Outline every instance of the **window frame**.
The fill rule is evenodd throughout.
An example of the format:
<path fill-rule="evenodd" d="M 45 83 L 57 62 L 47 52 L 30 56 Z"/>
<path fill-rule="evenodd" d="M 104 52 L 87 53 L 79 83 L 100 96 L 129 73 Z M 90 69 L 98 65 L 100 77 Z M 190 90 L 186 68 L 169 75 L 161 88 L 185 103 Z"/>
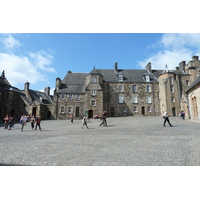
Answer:
<path fill-rule="evenodd" d="M 62 105 L 60 107 L 60 114 L 65 114 L 65 107 L 66 106 Z M 63 112 L 62 110 L 63 108 Z"/>
<path fill-rule="evenodd" d="M 151 104 L 152 102 L 152 97 L 150 96 L 146 96 L 146 103 Z"/>
<path fill-rule="evenodd" d="M 90 106 L 95 107 L 96 105 L 96 99 L 91 99 L 90 102 Z M 93 101 L 94 103 L 95 104 L 92 103 Z"/>
<path fill-rule="evenodd" d="M 118 92 L 119 92 L 124 92 L 124 86 L 125 85 L 121 84 L 119 85 L 118 86 Z M 120 85 L 121 87 L 121 91 L 120 90 Z"/>
<path fill-rule="evenodd" d="M 132 86 L 132 91 L 133 93 L 137 93 L 137 86 L 138 85 L 134 84 Z"/>
<path fill-rule="evenodd" d="M 118 81 L 123 81 L 123 74 L 119 74 L 118 77 Z"/>
<path fill-rule="evenodd" d="M 138 96 L 132 96 L 132 103 L 137 104 L 138 104 Z M 135 100 L 137 101 L 134 101 Z"/>
<path fill-rule="evenodd" d="M 124 102 L 124 96 L 120 96 L 119 94 L 118 98 L 118 102 L 119 104 L 123 104 Z"/>

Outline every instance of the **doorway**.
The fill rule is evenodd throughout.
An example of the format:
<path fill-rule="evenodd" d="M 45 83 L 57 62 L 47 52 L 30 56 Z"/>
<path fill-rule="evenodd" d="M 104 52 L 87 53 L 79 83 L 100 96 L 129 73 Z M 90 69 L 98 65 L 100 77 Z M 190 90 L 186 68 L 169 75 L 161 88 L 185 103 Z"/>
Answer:
<path fill-rule="evenodd" d="M 145 106 L 143 106 L 141 107 L 142 115 L 145 115 Z"/>
<path fill-rule="evenodd" d="M 172 107 L 172 115 L 173 117 L 176 116 L 176 108 L 174 107 Z"/>
<path fill-rule="evenodd" d="M 75 117 L 79 117 L 79 107 L 76 107 L 76 110 Z"/>
<path fill-rule="evenodd" d="M 93 110 L 89 110 L 88 113 L 88 118 L 93 118 Z"/>
<path fill-rule="evenodd" d="M 33 107 L 32 112 L 32 116 L 35 116 L 36 118 L 36 107 Z"/>
<path fill-rule="evenodd" d="M 115 116 L 114 115 L 114 107 L 111 107 L 111 117 Z"/>

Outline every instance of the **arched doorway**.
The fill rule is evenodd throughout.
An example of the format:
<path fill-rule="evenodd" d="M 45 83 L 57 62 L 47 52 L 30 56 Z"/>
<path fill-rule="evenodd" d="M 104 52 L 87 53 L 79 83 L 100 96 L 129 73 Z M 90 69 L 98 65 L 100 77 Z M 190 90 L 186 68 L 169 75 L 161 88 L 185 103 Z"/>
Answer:
<path fill-rule="evenodd" d="M 32 116 L 36 116 L 36 107 L 33 107 L 32 112 Z"/>

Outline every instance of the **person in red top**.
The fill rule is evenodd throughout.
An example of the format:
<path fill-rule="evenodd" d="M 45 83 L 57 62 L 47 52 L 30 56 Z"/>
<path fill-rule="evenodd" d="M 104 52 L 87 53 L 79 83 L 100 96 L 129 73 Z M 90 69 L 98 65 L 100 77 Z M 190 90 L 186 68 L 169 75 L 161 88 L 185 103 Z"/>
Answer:
<path fill-rule="evenodd" d="M 36 123 L 35 130 L 36 132 L 37 128 L 38 125 L 41 132 L 41 126 L 40 125 L 41 121 L 41 117 L 39 115 L 38 119 L 36 116 L 35 122 L 36 120 L 35 124 Z"/>
<path fill-rule="evenodd" d="M 7 114 L 6 117 L 4 119 L 4 129 L 8 129 L 9 122 L 9 118 Z"/>

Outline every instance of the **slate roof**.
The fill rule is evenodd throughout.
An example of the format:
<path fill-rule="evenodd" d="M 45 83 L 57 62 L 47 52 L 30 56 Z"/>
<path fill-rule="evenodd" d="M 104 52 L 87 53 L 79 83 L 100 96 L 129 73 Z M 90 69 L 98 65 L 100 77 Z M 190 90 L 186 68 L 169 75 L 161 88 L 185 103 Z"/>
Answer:
<path fill-rule="evenodd" d="M 61 87 L 55 92 L 58 93 L 74 93 L 78 94 L 85 93 L 85 79 L 88 74 L 89 73 L 68 73 L 63 80 L 61 84 Z"/>
<path fill-rule="evenodd" d="M 186 91 L 186 93 L 190 92 L 188 91 L 192 89 L 197 85 L 200 84 L 200 74 L 196 79 L 189 87 Z"/>
<path fill-rule="evenodd" d="M 150 76 L 150 82 L 158 82 L 157 78 L 161 75 L 161 74 L 170 72 L 173 73 L 179 74 L 183 74 L 185 73 L 179 70 L 172 70 L 167 72 L 166 70 L 153 70 L 149 73 L 150 72 L 146 69 L 136 70 L 138 69 L 117 69 L 117 72 L 113 69 L 95 69 L 95 68 L 89 73 L 68 73 L 63 80 L 60 87 L 56 92 L 57 93 L 74 93 L 78 94 L 85 93 L 85 84 L 86 76 L 90 74 L 102 75 L 103 76 L 103 80 L 107 82 L 111 82 L 115 83 L 124 82 L 139 83 L 146 82 L 145 79 L 145 74 L 149 74 Z M 123 75 L 123 81 L 118 81 L 118 77 L 119 73 Z"/>
<path fill-rule="evenodd" d="M 33 103 L 33 101 L 35 101 L 41 104 L 52 104 L 53 102 L 49 95 L 47 93 L 39 91 L 31 90 L 29 88 L 29 93 L 31 97 Z M 46 101 L 46 103 L 41 102 L 40 98 L 41 99 Z"/>
<path fill-rule="evenodd" d="M 0 85 L 5 86 L 11 86 L 7 79 L 2 77 L 1 75 L 0 78 Z"/>
<path fill-rule="evenodd" d="M 149 74 L 147 70 L 146 69 L 142 70 L 130 69 L 123 69 L 125 70 L 118 69 L 117 73 L 116 71 L 115 73 L 114 69 L 96 69 L 103 77 L 104 81 L 109 82 L 119 82 L 118 80 L 118 76 L 119 74 L 123 74 L 123 82 L 145 82 L 144 76 L 146 75 L 144 74 Z M 153 82 L 157 82 L 157 81 L 152 73 L 150 81 Z"/>

